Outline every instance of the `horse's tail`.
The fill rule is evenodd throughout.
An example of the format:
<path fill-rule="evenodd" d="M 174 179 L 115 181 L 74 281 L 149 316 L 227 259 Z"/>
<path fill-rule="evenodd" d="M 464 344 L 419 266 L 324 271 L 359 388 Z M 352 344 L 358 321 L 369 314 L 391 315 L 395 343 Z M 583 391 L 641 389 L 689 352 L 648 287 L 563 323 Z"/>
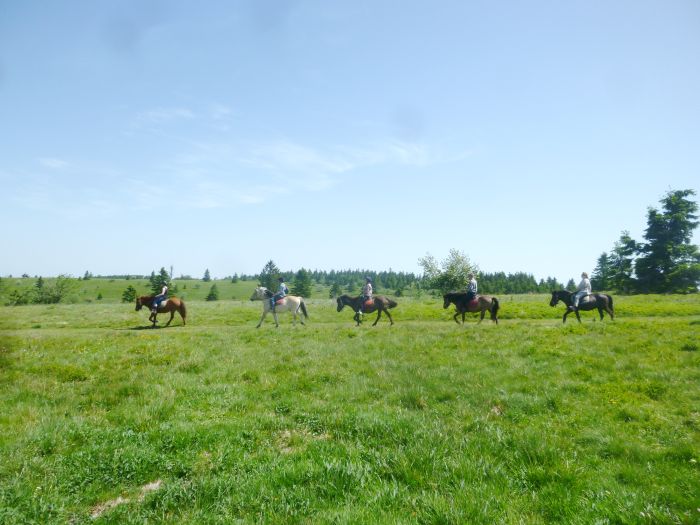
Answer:
<path fill-rule="evenodd" d="M 305 318 L 309 318 L 304 301 L 302 299 L 300 303 L 300 308 Z"/>
<path fill-rule="evenodd" d="M 493 305 L 491 310 L 492 318 L 492 319 L 497 321 L 497 313 L 500 307 L 498 299 L 495 297 L 493 297 Z"/>
<path fill-rule="evenodd" d="M 397 302 L 391 299 L 387 298 L 387 301 L 386 306 L 388 309 L 396 307 L 398 304 Z"/>
<path fill-rule="evenodd" d="M 183 325 L 187 324 L 186 323 L 187 310 L 186 309 L 185 302 L 182 300 L 180 300 L 179 312 L 181 316 L 183 321 Z"/>
<path fill-rule="evenodd" d="M 606 296 L 608 299 L 610 310 L 614 312 L 613 301 L 613 300 L 612 296 L 606 294 Z"/>

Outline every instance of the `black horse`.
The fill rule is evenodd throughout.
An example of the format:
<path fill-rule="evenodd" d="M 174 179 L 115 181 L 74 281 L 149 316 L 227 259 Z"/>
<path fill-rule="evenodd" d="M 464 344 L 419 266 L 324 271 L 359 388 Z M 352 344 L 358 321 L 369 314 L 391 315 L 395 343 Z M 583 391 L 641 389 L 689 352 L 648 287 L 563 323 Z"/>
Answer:
<path fill-rule="evenodd" d="M 578 308 L 575 308 L 572 301 L 573 293 L 564 290 L 552 291 L 552 296 L 550 302 L 550 306 L 555 307 L 560 300 L 568 307 L 563 317 L 564 324 L 567 317 L 572 311 L 575 312 L 578 321 L 581 322 L 579 310 L 589 311 L 597 308 L 602 321 L 604 317 L 603 311 L 607 312 L 614 321 L 613 297 L 609 295 L 600 293 L 596 293 L 585 296 L 580 300 Z"/>
<path fill-rule="evenodd" d="M 376 325 L 383 311 L 387 315 L 392 326 L 394 322 L 388 309 L 398 306 L 396 302 L 383 295 L 375 295 L 371 300 L 362 305 L 362 312 L 367 313 L 378 312 L 377 317 L 372 326 Z M 350 306 L 355 313 L 353 318 L 359 327 L 362 318 L 358 312 L 362 303 L 362 296 L 357 297 L 353 297 L 346 295 L 341 295 L 337 300 L 337 312 L 339 312 L 346 306 Z"/>
<path fill-rule="evenodd" d="M 484 295 L 480 295 L 468 302 L 466 292 L 451 292 L 443 295 L 444 303 L 443 305 L 446 310 L 452 302 L 456 308 L 456 312 L 453 318 L 459 325 L 458 317 L 461 313 L 462 319 L 462 324 L 464 324 L 465 318 L 465 313 L 470 312 L 480 312 L 480 318 L 479 323 L 483 321 L 486 311 L 489 311 L 491 320 L 498 324 L 497 313 L 499 309 L 499 300 L 495 297 Z"/>

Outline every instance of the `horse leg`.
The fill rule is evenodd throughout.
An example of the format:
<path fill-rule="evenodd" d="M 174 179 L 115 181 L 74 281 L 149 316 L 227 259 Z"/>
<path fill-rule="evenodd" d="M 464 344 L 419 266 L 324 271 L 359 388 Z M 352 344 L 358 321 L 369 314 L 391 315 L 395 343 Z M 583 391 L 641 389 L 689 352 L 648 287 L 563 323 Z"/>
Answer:
<path fill-rule="evenodd" d="M 173 309 L 170 313 L 170 317 L 165 327 L 168 327 L 173 319 L 175 311 Z"/>
<path fill-rule="evenodd" d="M 372 326 L 376 326 L 380 318 L 382 313 L 382 309 L 381 308 L 377 310 L 378 312 L 378 313 L 377 317 L 375 321 L 372 325 Z"/>
<path fill-rule="evenodd" d="M 276 309 L 273 309 L 273 316 L 275 323 L 276 327 L 279 328 L 278 316 L 277 313 Z"/>
<path fill-rule="evenodd" d="M 579 323 L 581 323 L 581 320 L 578 308 L 577 308 L 573 311 L 575 311 L 576 316 Z"/>
<path fill-rule="evenodd" d="M 458 322 L 457 318 L 460 314 L 460 311 L 458 310 L 457 310 L 453 318 L 455 322 L 459 325 L 459 320 Z M 464 314 L 465 313 L 461 312 L 462 314 L 462 323 L 464 323 Z"/>
<path fill-rule="evenodd" d="M 568 307 L 567 308 L 563 317 L 563 323 L 565 323 L 568 315 L 571 311 Z"/>
<path fill-rule="evenodd" d="M 260 328 L 261 325 L 267 314 L 267 310 L 265 309 L 264 309 L 260 320 L 256 328 Z"/>
<path fill-rule="evenodd" d="M 601 322 L 604 318 L 603 310 L 602 307 L 598 307 L 598 308 L 599 313 L 600 317 Z"/>
<path fill-rule="evenodd" d="M 483 321 L 485 314 L 485 309 L 482 308 L 480 313 L 480 317 L 479 324 Z"/>
<path fill-rule="evenodd" d="M 353 318 L 356 322 L 357 323 L 356 326 L 360 326 L 361 321 L 360 316 L 361 315 L 357 312 L 356 312 Z"/>

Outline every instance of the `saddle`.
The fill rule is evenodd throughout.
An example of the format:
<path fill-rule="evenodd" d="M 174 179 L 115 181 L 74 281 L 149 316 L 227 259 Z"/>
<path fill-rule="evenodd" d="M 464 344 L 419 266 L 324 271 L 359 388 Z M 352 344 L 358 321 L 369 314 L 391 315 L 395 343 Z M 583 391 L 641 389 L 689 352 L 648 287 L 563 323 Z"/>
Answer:
<path fill-rule="evenodd" d="M 581 304 L 589 302 L 594 300 L 596 298 L 592 295 L 594 294 L 588 294 L 586 295 L 581 297 L 579 301 L 579 304 Z"/>
<path fill-rule="evenodd" d="M 286 302 L 286 298 L 280 298 L 275 302 L 275 306 L 281 306 L 285 304 Z"/>
<path fill-rule="evenodd" d="M 363 305 L 365 308 L 369 308 L 373 306 L 374 304 L 374 299 L 367 299 L 363 304 Z"/>
<path fill-rule="evenodd" d="M 474 307 L 474 308 L 478 307 L 479 303 L 478 298 L 479 300 L 479 296 L 477 295 L 476 297 L 468 302 L 468 307 Z"/>

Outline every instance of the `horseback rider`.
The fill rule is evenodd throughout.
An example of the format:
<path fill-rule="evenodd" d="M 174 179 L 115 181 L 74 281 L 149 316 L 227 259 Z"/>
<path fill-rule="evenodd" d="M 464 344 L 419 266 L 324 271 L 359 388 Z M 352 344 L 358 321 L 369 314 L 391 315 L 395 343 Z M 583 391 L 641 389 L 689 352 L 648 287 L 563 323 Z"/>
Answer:
<path fill-rule="evenodd" d="M 270 300 L 270 307 L 274 310 L 275 305 L 276 301 L 280 300 L 286 296 L 289 292 L 288 288 L 284 282 L 284 277 L 278 277 L 279 285 L 277 293 L 273 294 Z"/>
<path fill-rule="evenodd" d="M 168 286 L 164 284 L 161 293 L 155 296 L 152 303 L 152 314 L 156 314 L 159 304 L 167 299 Z"/>
<path fill-rule="evenodd" d="M 577 291 L 573 294 L 572 299 L 572 305 L 573 309 L 577 309 L 581 298 L 583 298 L 591 294 L 592 290 L 590 281 L 586 272 L 582 272 L 581 277 L 582 279 L 577 288 Z"/>
<path fill-rule="evenodd" d="M 469 281 L 467 291 L 466 301 L 468 303 L 476 298 L 477 294 L 478 286 L 477 282 L 473 273 L 469 273 L 468 276 Z"/>
<path fill-rule="evenodd" d="M 370 301 L 372 298 L 373 290 L 370 277 L 366 275 L 365 279 L 365 283 L 362 289 L 360 300 L 360 304 L 357 313 L 363 315 L 363 311 L 365 302 Z"/>

